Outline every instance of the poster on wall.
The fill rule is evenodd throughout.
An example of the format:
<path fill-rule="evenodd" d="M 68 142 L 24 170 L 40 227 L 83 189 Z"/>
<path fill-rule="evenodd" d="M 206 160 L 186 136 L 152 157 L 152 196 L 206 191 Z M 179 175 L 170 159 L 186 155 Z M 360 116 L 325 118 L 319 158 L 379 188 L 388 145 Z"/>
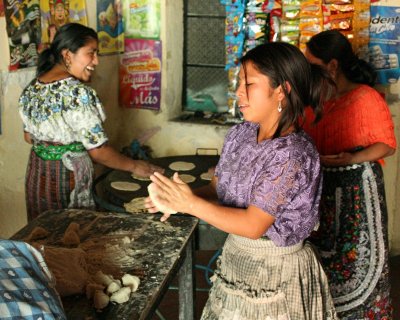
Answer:
<path fill-rule="evenodd" d="M 69 22 L 76 22 L 87 26 L 88 25 L 85 0 L 40 0 L 41 22 L 41 43 L 38 50 L 41 51 L 49 46 L 49 44 L 53 41 L 56 31 L 63 25 Z"/>
<path fill-rule="evenodd" d="M 9 70 L 13 71 L 18 69 L 36 66 L 38 57 L 37 51 L 40 40 L 40 17 L 39 0 L 24 1 L 22 0 L 4 0 L 7 36 L 9 40 L 10 56 L 10 61 Z"/>
<path fill-rule="evenodd" d="M 97 0 L 97 29 L 99 41 L 99 54 L 109 54 L 116 53 L 124 51 L 124 34 L 123 30 L 122 9 L 122 0 Z"/>
<path fill-rule="evenodd" d="M 378 83 L 383 84 L 391 84 L 399 82 L 400 72 L 399 62 L 400 54 L 400 26 L 398 22 L 400 10 L 400 7 L 388 6 L 372 5 L 371 8 L 370 34 L 369 51 L 369 61 L 374 67 L 378 75 Z"/>
<path fill-rule="evenodd" d="M 3 0 L 0 0 L 0 17 L 4 17 L 5 13 L 4 8 L 4 4 Z"/>
<path fill-rule="evenodd" d="M 123 0 L 123 12 L 125 28 L 125 36 L 128 38 L 159 39 L 160 39 L 160 0 Z"/>
<path fill-rule="evenodd" d="M 156 110 L 160 110 L 161 84 L 161 60 L 162 58 L 161 41 L 156 40 L 134 39 L 125 39 L 125 53 L 121 55 L 120 60 L 119 80 L 120 84 L 119 89 L 120 105 L 129 108 L 138 108 Z"/>
<path fill-rule="evenodd" d="M 2 80 L 2 73 L 0 70 L 0 136 L 2 133 L 2 111 L 3 109 L 2 102 L 4 94 L 3 95 Z"/>

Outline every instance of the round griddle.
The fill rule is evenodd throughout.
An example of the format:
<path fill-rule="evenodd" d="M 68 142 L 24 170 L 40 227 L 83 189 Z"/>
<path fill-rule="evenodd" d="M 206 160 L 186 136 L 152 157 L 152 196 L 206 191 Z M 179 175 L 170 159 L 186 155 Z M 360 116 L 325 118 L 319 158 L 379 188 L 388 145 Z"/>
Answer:
<path fill-rule="evenodd" d="M 95 185 L 99 191 L 95 198 L 98 205 L 107 210 L 122 212 L 125 212 L 124 203 L 130 202 L 133 198 L 144 197 L 148 196 L 147 186 L 152 182 L 150 181 L 142 181 L 132 178 L 131 173 L 117 170 L 112 170 L 96 180 Z M 209 180 L 204 180 L 199 176 L 203 173 L 207 172 L 209 168 L 216 166 L 219 159 L 219 155 L 185 155 L 183 156 L 174 156 L 151 159 L 150 162 L 159 166 L 165 169 L 165 175 L 171 178 L 175 171 L 169 169 L 169 165 L 174 162 L 179 161 L 189 162 L 195 165 L 195 169 L 177 172 L 194 176 L 196 180 L 188 185 L 194 189 L 205 185 L 209 183 Z M 125 181 L 139 184 L 142 187 L 136 191 L 127 191 L 117 190 L 111 187 L 111 183 L 117 181 Z"/>

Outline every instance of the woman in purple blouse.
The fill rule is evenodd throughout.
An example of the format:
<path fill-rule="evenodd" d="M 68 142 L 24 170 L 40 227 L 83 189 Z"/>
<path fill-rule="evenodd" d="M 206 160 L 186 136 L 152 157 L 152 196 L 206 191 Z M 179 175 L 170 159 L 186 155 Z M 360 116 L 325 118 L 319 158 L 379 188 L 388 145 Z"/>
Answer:
<path fill-rule="evenodd" d="M 318 66 L 311 66 L 299 49 L 289 44 L 276 42 L 261 45 L 251 50 L 242 58 L 237 92 L 238 102 L 245 122 L 235 126 L 227 134 L 220 159 L 210 186 L 193 191 L 174 174 L 173 181 L 156 172 L 151 178 L 156 187 L 157 195 L 146 201 L 150 213 L 159 211 L 155 204 L 195 216 L 229 234 L 218 261 L 209 298 L 202 315 L 202 319 L 302 319 L 317 320 L 337 319 L 325 274 L 310 245 L 304 241 L 318 224 L 318 209 L 321 191 L 321 175 L 319 155 L 309 137 L 302 131 L 300 122 L 305 106 L 310 105 L 318 110 L 330 85 L 328 78 Z"/>

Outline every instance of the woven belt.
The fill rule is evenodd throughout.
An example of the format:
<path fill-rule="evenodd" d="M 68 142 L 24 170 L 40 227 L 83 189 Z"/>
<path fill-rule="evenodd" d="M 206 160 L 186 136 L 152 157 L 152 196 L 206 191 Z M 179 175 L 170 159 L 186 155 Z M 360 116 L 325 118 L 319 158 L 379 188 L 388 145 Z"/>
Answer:
<path fill-rule="evenodd" d="M 63 155 L 64 154 L 69 151 L 76 152 L 82 152 L 86 150 L 82 144 L 83 143 L 70 143 L 72 144 L 64 145 L 42 145 L 44 144 L 34 145 L 32 148 L 36 155 L 42 159 L 45 160 L 61 160 Z"/>

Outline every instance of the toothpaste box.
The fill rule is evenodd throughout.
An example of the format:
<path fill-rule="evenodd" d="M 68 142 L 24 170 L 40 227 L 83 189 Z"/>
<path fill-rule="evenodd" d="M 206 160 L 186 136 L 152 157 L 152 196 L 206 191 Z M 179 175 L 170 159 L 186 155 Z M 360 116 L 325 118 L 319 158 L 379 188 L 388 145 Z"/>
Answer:
<path fill-rule="evenodd" d="M 378 83 L 383 84 L 390 84 L 399 82 L 400 72 L 399 62 L 400 46 L 400 7 L 389 6 L 371 5 L 370 37 L 369 48 L 369 61 L 376 70 L 378 75 Z"/>

